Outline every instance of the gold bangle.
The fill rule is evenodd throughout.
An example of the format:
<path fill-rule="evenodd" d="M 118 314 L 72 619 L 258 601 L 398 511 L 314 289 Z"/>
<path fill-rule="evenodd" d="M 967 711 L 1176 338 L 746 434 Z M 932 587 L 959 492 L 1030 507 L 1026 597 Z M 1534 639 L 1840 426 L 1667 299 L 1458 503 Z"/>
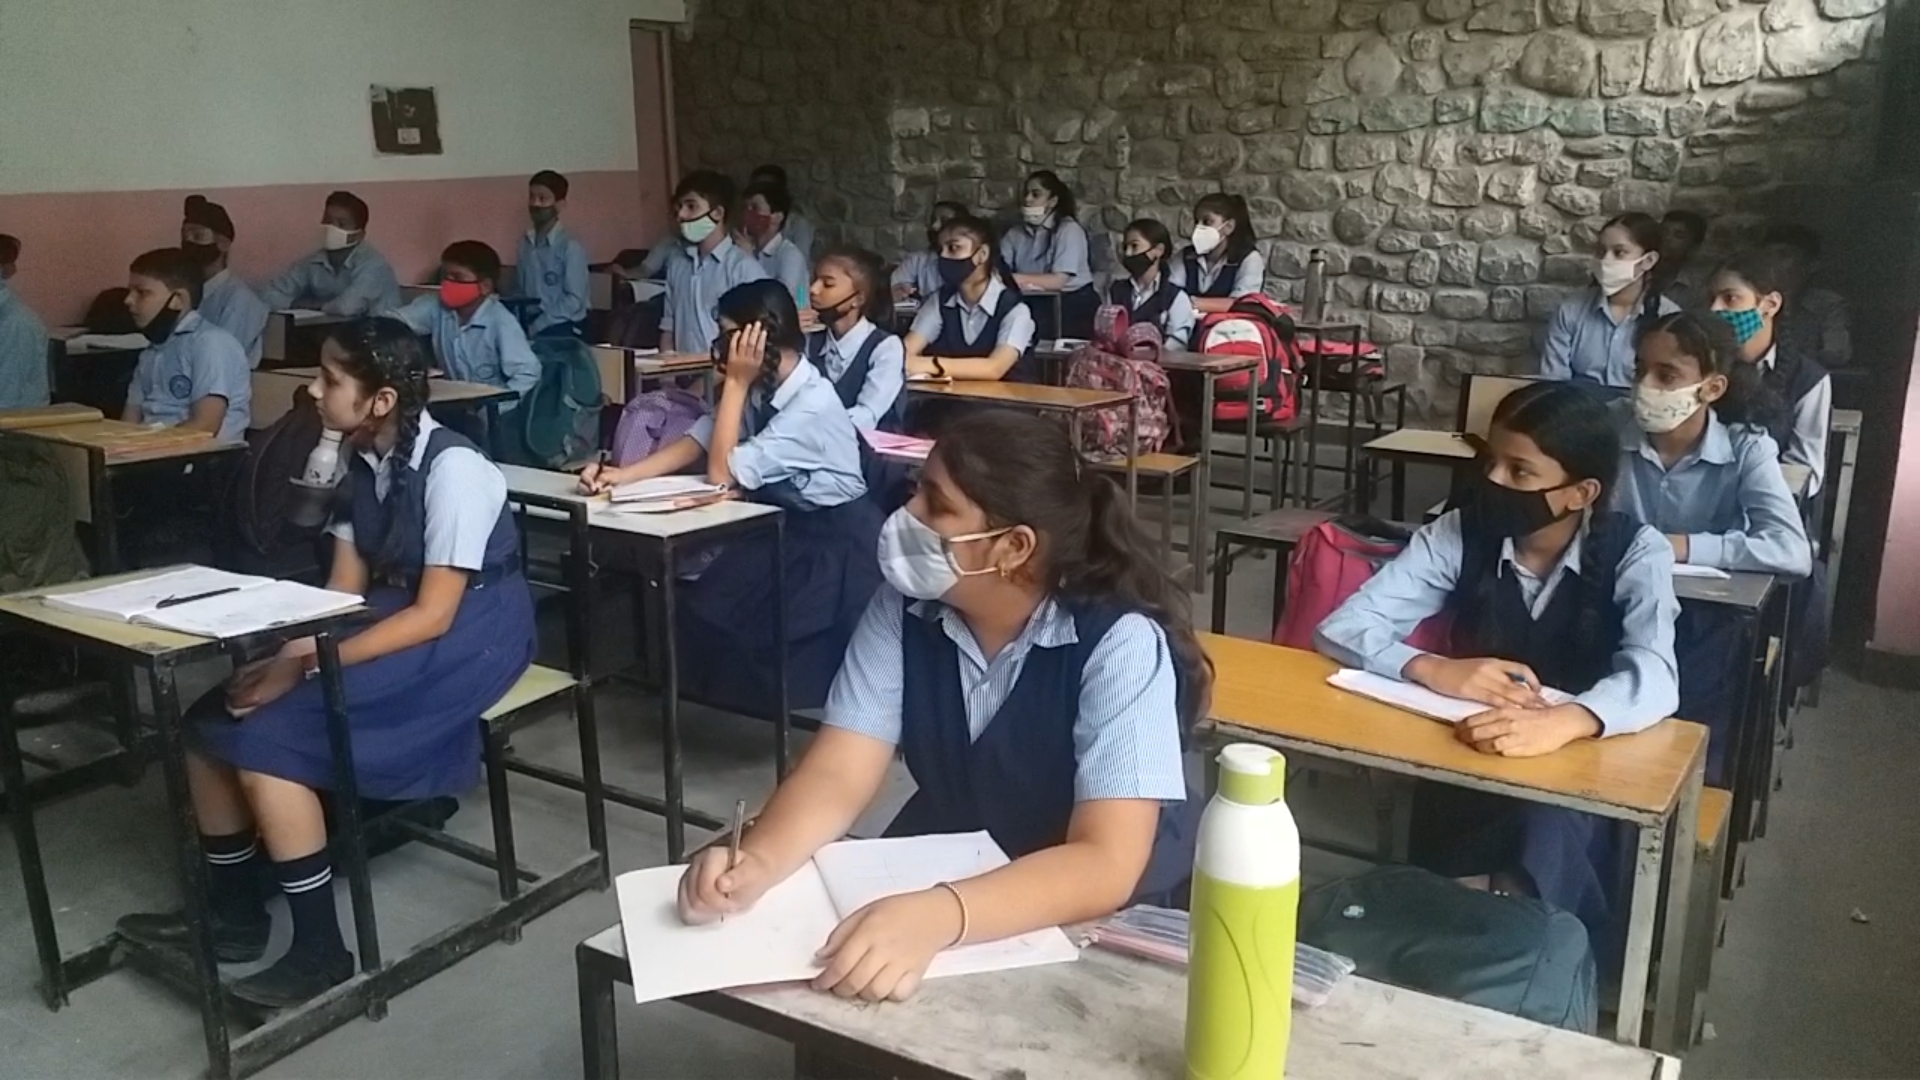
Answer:
<path fill-rule="evenodd" d="M 970 930 L 970 913 L 966 900 L 955 884 L 949 882 L 939 882 L 936 887 L 946 890 L 954 898 L 960 909 L 961 919 L 961 926 L 958 934 L 954 940 L 947 948 L 957 947 L 966 941 Z"/>

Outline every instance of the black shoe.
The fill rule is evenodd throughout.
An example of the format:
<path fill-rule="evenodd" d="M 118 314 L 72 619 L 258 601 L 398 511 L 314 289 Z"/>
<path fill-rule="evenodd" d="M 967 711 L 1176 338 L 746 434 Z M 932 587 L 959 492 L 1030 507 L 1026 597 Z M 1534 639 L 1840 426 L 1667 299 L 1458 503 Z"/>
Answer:
<path fill-rule="evenodd" d="M 390 809 L 396 804 L 365 801 L 362 806 L 362 820 L 366 821 L 390 810 L 394 815 L 429 829 L 441 830 L 457 812 L 460 805 L 458 800 L 448 795 L 406 804 L 396 811 Z M 366 851 L 369 859 L 390 853 L 413 841 L 413 834 L 390 824 L 381 823 L 368 828 L 366 835 Z"/>
<path fill-rule="evenodd" d="M 233 984 L 229 992 L 236 998 L 262 1007 L 279 1009 L 297 1006 L 347 981 L 354 975 L 354 956 L 345 950 L 317 960 L 292 951 L 268 968 Z"/>
<path fill-rule="evenodd" d="M 223 963 L 246 963 L 259 960 L 266 950 L 272 927 L 271 917 L 262 909 L 257 919 L 244 922 L 231 922 L 216 912 L 210 914 L 216 960 Z M 184 949 L 190 947 L 191 930 L 183 912 L 127 915 L 118 920 L 117 929 L 125 937 L 149 946 Z"/>

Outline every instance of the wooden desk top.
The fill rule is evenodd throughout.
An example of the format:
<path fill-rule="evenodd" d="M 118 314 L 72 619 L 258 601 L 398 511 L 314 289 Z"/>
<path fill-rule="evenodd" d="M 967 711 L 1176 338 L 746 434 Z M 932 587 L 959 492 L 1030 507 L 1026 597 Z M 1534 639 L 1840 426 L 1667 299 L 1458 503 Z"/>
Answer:
<path fill-rule="evenodd" d="M 1863 411 L 1853 409 L 1834 409 L 1832 415 L 1831 427 L 1833 431 L 1849 434 L 1857 434 L 1862 430 L 1863 422 Z"/>
<path fill-rule="evenodd" d="M 1461 433 L 1422 429 L 1404 428 L 1367 442 L 1362 448 L 1366 452 L 1377 454 L 1435 458 L 1450 461 L 1471 461 L 1477 454 Z"/>
<path fill-rule="evenodd" d="M 806 1030 L 849 1039 L 925 1067 L 922 1072 L 974 1080 L 1164 1080 L 1182 1075 L 1187 979 L 1176 969 L 1090 947 L 1077 962 L 926 982 L 909 1002 L 876 1006 L 845 1001 L 798 984 L 749 988 L 685 999 L 686 1004 L 761 1030 Z M 1287 1075 L 1295 1080 L 1668 1080 L 1678 1076 L 1678 1064 L 1659 1054 L 1351 976 L 1318 1009 L 1294 1009 Z M 586 948 L 625 960 L 621 929 L 617 924 L 586 942 Z"/>
<path fill-rule="evenodd" d="M 1696 758 L 1705 752 L 1706 728 L 1673 719 L 1634 735 L 1578 742 L 1543 758 L 1512 759 L 1478 753 L 1457 741 L 1447 725 L 1335 689 L 1324 681 L 1338 668 L 1335 662 L 1313 653 L 1242 639 L 1201 633 L 1202 645 L 1217 667 L 1209 720 L 1225 737 L 1261 741 L 1264 734 L 1310 750 L 1321 747 L 1344 752 L 1342 760 L 1364 758 L 1375 767 L 1410 775 L 1444 774 L 1465 779 L 1484 789 L 1489 783 L 1553 798 L 1541 800 L 1634 820 L 1661 819 L 1674 808 Z"/>
<path fill-rule="evenodd" d="M 509 498 L 515 495 L 532 495 L 572 504 L 590 506 L 589 527 L 595 530 L 656 538 L 676 538 L 779 513 L 776 507 L 742 500 L 729 500 L 690 509 L 658 514 L 616 511 L 604 495 L 587 495 L 579 491 L 577 474 L 500 464 L 500 469 L 508 484 Z"/>
<path fill-rule="evenodd" d="M 1706 602 L 1757 611 L 1763 607 L 1776 581 L 1772 574 L 1749 572 L 1732 572 L 1729 578 L 1722 579 L 1675 575 L 1673 579 L 1676 596 L 1682 601 Z"/>
<path fill-rule="evenodd" d="M 160 428 L 103 419 L 91 421 L 18 429 L 12 434 L 68 445 L 101 450 L 108 465 L 129 464 L 150 461 L 188 458 L 244 450 L 246 445 L 242 440 L 222 441 L 207 433 L 174 427 Z"/>
<path fill-rule="evenodd" d="M 106 419 L 101 411 L 93 407 L 74 403 L 56 403 L 45 406 L 0 410 L 0 430 L 14 431 L 77 423 L 98 421 Z"/>
<path fill-rule="evenodd" d="M 1120 392 L 985 380 L 958 380 L 944 383 L 909 380 L 906 385 L 909 391 L 929 395 L 1073 412 L 1126 404 L 1133 396 Z"/>
<path fill-rule="evenodd" d="M 480 403 L 517 398 L 517 393 L 508 389 L 491 385 L 459 381 L 436 376 L 429 379 L 430 404 L 447 404 Z M 302 382 L 310 381 L 318 376 L 320 369 L 316 367 L 294 367 L 256 371 L 254 376 L 285 377 Z"/>
<path fill-rule="evenodd" d="M 608 355 L 614 358 L 616 363 L 624 361 L 631 362 L 635 371 L 643 375 L 650 375 L 669 372 L 678 373 L 712 368 L 711 355 L 694 353 L 650 352 L 608 344 L 602 344 L 589 347 L 597 355 Z"/>

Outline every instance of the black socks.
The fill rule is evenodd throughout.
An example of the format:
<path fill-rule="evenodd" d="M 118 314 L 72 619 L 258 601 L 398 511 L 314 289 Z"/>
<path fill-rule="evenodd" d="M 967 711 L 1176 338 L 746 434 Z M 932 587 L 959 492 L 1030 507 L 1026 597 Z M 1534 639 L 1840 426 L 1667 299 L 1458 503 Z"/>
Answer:
<path fill-rule="evenodd" d="M 257 846 L 254 832 L 250 830 L 241 833 L 222 835 L 201 835 L 200 840 L 208 867 L 210 902 L 214 914 L 228 923 L 239 925 L 258 923 L 267 918 L 261 893 L 258 866 L 256 862 Z"/>
<path fill-rule="evenodd" d="M 332 881 L 332 870 L 329 852 L 323 848 L 313 854 L 285 862 L 275 862 L 275 869 L 292 917 L 294 936 L 288 955 L 318 962 L 347 953 L 340 931 Z"/>

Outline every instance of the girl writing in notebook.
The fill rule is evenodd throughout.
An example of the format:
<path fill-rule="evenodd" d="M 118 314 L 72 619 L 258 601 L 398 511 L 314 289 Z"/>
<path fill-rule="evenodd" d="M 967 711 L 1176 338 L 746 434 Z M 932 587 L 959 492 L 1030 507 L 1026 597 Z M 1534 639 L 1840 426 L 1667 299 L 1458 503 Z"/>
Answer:
<path fill-rule="evenodd" d="M 1495 409 L 1481 479 L 1459 505 L 1414 534 L 1406 550 L 1362 586 L 1317 629 L 1316 646 L 1340 663 L 1488 706 L 1454 728 L 1460 741 L 1484 753 L 1523 758 L 1549 754 L 1575 741 L 1639 731 L 1673 714 L 1677 699 L 1673 625 L 1678 606 L 1672 583 L 1673 549 L 1657 532 L 1603 506 L 1619 468 L 1618 435 L 1606 406 L 1589 390 L 1542 381 L 1515 390 Z M 1435 871 L 1531 893 L 1583 919 L 1604 958 L 1620 906 L 1612 830 L 1601 818 L 1449 787 L 1426 786 L 1416 807 L 1413 857 Z M 1423 620 L 1443 613 L 1451 619 L 1452 657 L 1423 652 L 1406 641 Z M 1539 694 L 1547 686 L 1574 695 L 1570 703 L 1549 707 Z"/>
<path fill-rule="evenodd" d="M 847 918 L 823 945 L 819 988 L 872 1000 L 909 996 L 937 952 L 963 942 L 992 940 L 1104 915 L 1137 898 L 1183 904 L 1199 803 L 1188 799 L 1180 752 L 1187 725 L 1203 711 L 1212 674 L 1188 622 L 1184 591 L 1165 575 L 1112 481 L 1084 469 L 1061 427 L 1025 413 L 983 411 L 956 419 L 941 437 L 912 501 L 888 520 L 878 549 L 886 583 L 866 611 L 829 697 L 824 727 L 746 834 L 732 869 L 724 846 L 696 855 L 681 884 L 682 913 L 696 923 L 744 910 L 849 829 L 880 791 L 897 750 L 919 788 L 888 829 L 890 836 L 987 830 L 1014 861 L 982 876 L 877 901 Z"/>
<path fill-rule="evenodd" d="M 330 589 L 362 595 L 380 619 L 339 646 L 359 796 L 373 800 L 407 801 L 459 794 L 480 780 L 480 716 L 511 688 L 532 661 L 536 639 L 531 596 L 520 569 L 517 533 L 506 506 L 506 482 L 497 468 L 469 440 L 437 424 L 427 412 L 429 356 L 419 338 L 400 321 L 381 317 L 337 326 L 322 346 L 319 372 L 310 389 L 325 427 L 343 432 L 355 452 L 336 502 Z M 277 963 L 231 986 L 232 995 L 266 1007 L 288 1007 L 316 996 L 352 976 L 353 959 L 340 938 L 320 792 L 333 786 L 328 731 L 312 640 L 290 644 L 279 656 L 247 666 L 188 711 L 199 738 L 188 760 L 188 778 L 210 877 L 214 947 L 221 962 L 246 963 L 264 955 L 271 927 L 257 856 L 263 846 L 293 917 L 292 947 Z M 180 914 L 127 916 L 118 925 L 127 936 L 153 945 L 184 945 L 192 932 Z"/>

